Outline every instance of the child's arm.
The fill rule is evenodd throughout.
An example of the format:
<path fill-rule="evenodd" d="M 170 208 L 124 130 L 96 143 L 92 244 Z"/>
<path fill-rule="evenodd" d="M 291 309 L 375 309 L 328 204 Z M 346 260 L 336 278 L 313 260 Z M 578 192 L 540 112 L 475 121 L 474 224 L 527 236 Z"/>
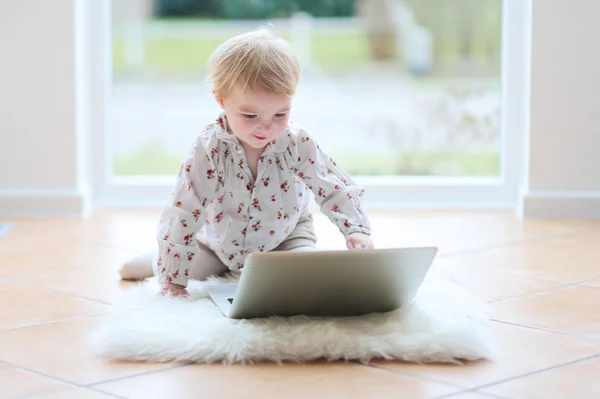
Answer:
<path fill-rule="evenodd" d="M 176 284 L 185 287 L 188 281 L 190 265 L 197 254 L 197 248 L 194 236 L 200 229 L 206 221 L 206 207 L 215 196 L 219 183 L 217 167 L 218 163 L 218 151 L 207 151 L 204 143 L 204 139 L 202 135 L 188 154 L 182 165 L 171 197 L 161 216 L 157 232 L 157 237 L 159 246 L 158 261 L 158 268 L 159 282 Z"/>
<path fill-rule="evenodd" d="M 311 190 L 315 195 L 316 200 L 322 211 L 340 230 L 346 239 L 350 234 L 357 233 L 370 234 L 370 223 L 364 210 L 362 198 L 364 189 L 356 184 L 350 176 L 327 155 L 318 145 L 313 138 L 306 130 L 299 128 L 297 132 L 297 148 L 298 154 L 296 166 L 296 173 Z"/>

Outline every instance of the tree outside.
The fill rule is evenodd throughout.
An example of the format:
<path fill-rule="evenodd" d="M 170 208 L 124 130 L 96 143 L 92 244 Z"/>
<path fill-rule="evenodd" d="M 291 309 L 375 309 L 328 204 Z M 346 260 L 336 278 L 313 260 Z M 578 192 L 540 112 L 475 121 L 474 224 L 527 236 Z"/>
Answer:
<path fill-rule="evenodd" d="M 187 149 L 199 132 L 219 111 L 204 80 L 207 59 L 217 45 L 233 35 L 271 23 L 276 32 L 289 40 L 301 58 L 304 74 L 294 106 L 293 116 L 319 138 L 322 147 L 353 175 L 452 176 L 499 176 L 500 71 L 501 1 L 453 0 L 303 0 L 288 1 L 267 0 L 138 0 L 129 3 L 130 9 L 115 8 L 113 39 L 113 73 L 114 77 L 111 140 L 115 175 L 174 175 Z"/>

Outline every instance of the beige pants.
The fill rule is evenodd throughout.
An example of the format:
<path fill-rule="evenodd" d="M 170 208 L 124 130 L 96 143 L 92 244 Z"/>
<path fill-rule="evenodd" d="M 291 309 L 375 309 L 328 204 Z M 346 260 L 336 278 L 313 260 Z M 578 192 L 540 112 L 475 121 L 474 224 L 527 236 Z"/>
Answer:
<path fill-rule="evenodd" d="M 277 247 L 272 251 L 314 251 L 317 239 L 314 230 L 312 213 L 302 216 L 292 233 Z M 197 280 L 204 280 L 209 277 L 223 274 L 229 270 L 229 269 L 218 257 L 214 252 L 203 244 L 197 241 L 198 246 L 197 261 L 195 263 L 198 267 L 190 269 L 190 279 Z"/>
<path fill-rule="evenodd" d="M 298 223 L 290 235 L 277 247 L 272 251 L 314 251 L 317 239 L 314 229 L 312 214 L 308 213 L 300 218 Z M 190 279 L 199 280 L 204 280 L 210 276 L 221 275 L 229 270 L 227 266 L 222 262 L 214 252 L 203 244 L 197 241 L 198 251 L 196 259 L 195 266 L 190 269 Z M 150 277 L 157 274 L 157 268 L 156 253 L 152 252 L 134 258 L 125 263 L 119 271 L 122 278 L 135 280 Z"/>

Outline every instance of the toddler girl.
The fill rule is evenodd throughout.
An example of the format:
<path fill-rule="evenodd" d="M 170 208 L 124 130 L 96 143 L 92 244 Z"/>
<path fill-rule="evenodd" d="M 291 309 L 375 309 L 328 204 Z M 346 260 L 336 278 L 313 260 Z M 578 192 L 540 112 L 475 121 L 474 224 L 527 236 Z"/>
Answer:
<path fill-rule="evenodd" d="M 314 250 L 316 242 L 309 205 L 311 191 L 322 211 L 342 231 L 349 249 L 371 249 L 370 225 L 362 203 L 363 189 L 322 150 L 313 137 L 301 126 L 289 120 L 293 96 L 300 77 L 299 63 L 286 42 L 265 29 L 235 36 L 221 44 L 211 56 L 209 76 L 215 98 L 223 111 L 214 122 L 205 127 L 183 162 L 173 193 L 161 217 L 157 233 L 159 248 L 156 266 L 162 291 L 175 296 L 185 294 L 188 278 L 201 280 L 228 270 L 240 271 L 248 254 L 253 252 Z"/>

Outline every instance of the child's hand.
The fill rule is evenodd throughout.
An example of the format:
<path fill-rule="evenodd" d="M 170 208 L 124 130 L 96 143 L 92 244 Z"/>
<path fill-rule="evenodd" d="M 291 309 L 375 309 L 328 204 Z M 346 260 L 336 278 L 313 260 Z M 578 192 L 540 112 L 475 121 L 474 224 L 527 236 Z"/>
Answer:
<path fill-rule="evenodd" d="M 161 288 L 160 295 L 171 295 L 174 297 L 183 296 L 187 296 L 187 291 L 185 287 L 175 284 L 169 283 L 165 283 L 161 285 Z"/>
<path fill-rule="evenodd" d="M 362 233 L 352 233 L 347 237 L 346 242 L 348 249 L 373 249 L 374 245 L 369 235 Z"/>

